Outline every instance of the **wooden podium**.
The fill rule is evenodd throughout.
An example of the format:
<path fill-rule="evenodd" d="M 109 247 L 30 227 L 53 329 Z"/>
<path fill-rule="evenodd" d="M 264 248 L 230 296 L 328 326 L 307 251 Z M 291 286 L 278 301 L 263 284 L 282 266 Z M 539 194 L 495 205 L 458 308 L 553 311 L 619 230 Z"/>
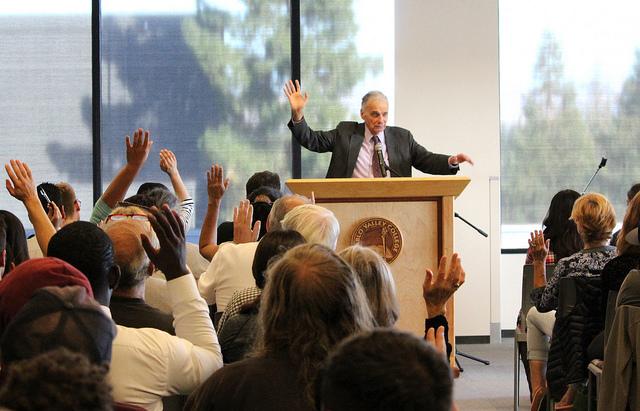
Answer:
<path fill-rule="evenodd" d="M 423 336 L 426 311 L 422 296 L 422 288 L 426 267 L 436 272 L 439 260 L 442 255 L 450 256 L 453 252 L 453 201 L 464 189 L 471 180 L 466 176 L 447 176 L 445 177 L 353 179 L 290 179 L 286 183 L 292 192 L 310 197 L 313 191 L 317 203 L 333 211 L 340 223 L 340 234 L 337 249 L 341 250 L 355 242 L 374 247 L 389 261 L 396 283 L 400 314 L 396 327 Z M 454 309 L 452 299 L 447 305 L 447 316 L 449 323 L 449 341 L 454 343 Z"/>

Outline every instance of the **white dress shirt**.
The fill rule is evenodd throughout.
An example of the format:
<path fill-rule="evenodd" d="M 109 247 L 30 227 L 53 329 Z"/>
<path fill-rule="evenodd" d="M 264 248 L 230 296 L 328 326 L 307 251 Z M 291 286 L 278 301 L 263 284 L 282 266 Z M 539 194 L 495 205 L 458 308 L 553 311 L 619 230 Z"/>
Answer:
<path fill-rule="evenodd" d="M 373 161 L 372 161 L 375 150 L 374 151 L 375 143 L 372 141 L 373 135 L 365 125 L 365 133 L 364 138 L 356 163 L 352 176 L 354 178 L 372 178 L 374 177 L 372 169 Z M 378 134 L 382 146 L 382 150 L 385 163 L 388 165 L 388 156 L 385 141 L 384 131 Z"/>
<path fill-rule="evenodd" d="M 216 304 L 217 312 L 223 312 L 235 291 L 239 291 L 255 285 L 255 280 L 252 273 L 252 266 L 254 257 L 258 242 L 253 242 L 238 244 L 231 242 L 225 242 L 220 245 L 209 266 L 205 272 L 200 277 L 198 281 L 198 289 L 209 305 Z"/>
<path fill-rule="evenodd" d="M 147 328 L 135 329 L 117 325 L 117 335 L 113 342 L 112 359 L 109 374 L 109 379 L 113 387 L 113 397 L 115 401 L 136 405 L 152 411 L 162 410 L 162 397 L 178 394 L 189 394 L 202 383 L 215 371 L 223 366 L 221 351 L 217 336 L 212 324 L 206 302 L 199 294 L 193 275 L 186 275 L 167 282 L 167 289 L 174 317 L 175 336 L 156 329 Z M 110 315 L 109 307 L 102 307 L 106 314 Z"/>

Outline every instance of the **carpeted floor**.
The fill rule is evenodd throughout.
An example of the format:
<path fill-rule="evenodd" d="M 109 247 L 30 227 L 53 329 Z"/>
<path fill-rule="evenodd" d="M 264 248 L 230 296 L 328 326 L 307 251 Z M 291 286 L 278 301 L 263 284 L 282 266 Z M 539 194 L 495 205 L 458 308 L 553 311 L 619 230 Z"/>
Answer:
<path fill-rule="evenodd" d="M 460 356 L 458 359 L 464 371 L 454 384 L 454 395 L 457 406 L 461 410 L 485 411 L 514 410 L 514 374 L 513 351 L 513 338 L 505 339 L 499 344 L 480 344 L 458 345 L 458 350 L 471 355 L 485 359 L 492 363 L 488 366 Z M 520 385 L 520 410 L 528 410 L 530 406 L 528 388 L 524 371 L 521 366 Z"/>

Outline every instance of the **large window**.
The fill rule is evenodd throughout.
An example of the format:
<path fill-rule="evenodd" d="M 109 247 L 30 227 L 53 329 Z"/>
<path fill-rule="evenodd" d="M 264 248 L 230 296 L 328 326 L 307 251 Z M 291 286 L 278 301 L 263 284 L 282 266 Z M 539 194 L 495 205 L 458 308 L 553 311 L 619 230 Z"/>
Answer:
<path fill-rule="evenodd" d="M 196 201 L 196 224 L 202 222 L 207 201 L 205 172 L 213 162 L 221 163 L 231 181 L 230 189 L 225 196 L 220 220 L 231 219 L 231 210 L 237 200 L 245 197 L 244 184 L 254 172 L 267 169 L 278 172 L 283 180 L 290 178 L 290 134 L 286 126 L 286 117 L 289 112 L 287 103 L 282 97 L 282 84 L 291 74 L 289 4 L 288 0 L 252 1 L 184 1 L 168 6 L 163 2 L 129 2 L 103 0 L 102 42 L 103 172 L 104 184 L 108 183 L 124 160 L 123 137 L 137 127 L 150 128 L 155 142 L 148 164 L 132 188 L 132 193 L 142 181 L 170 182 L 158 167 L 158 152 L 162 147 L 175 151 L 183 178 Z M 195 238 L 199 230 L 197 226 L 191 233 Z"/>
<path fill-rule="evenodd" d="M 500 70 L 502 135 L 501 139 L 503 248 L 525 248 L 529 230 L 540 225 L 552 196 L 561 189 L 570 188 L 581 193 L 603 156 L 608 158 L 607 167 L 601 170 L 588 191 L 599 192 L 608 197 L 615 206 L 619 222 L 623 219 L 627 189 L 640 180 L 640 164 L 637 160 L 637 148 L 640 123 L 640 33 L 637 29 L 637 21 L 640 16 L 640 5 L 624 1 L 597 2 L 500 0 Z"/>
<path fill-rule="evenodd" d="M 90 207 L 92 203 L 91 116 L 91 3 L 86 1 L 47 2 L 40 0 L 0 1 L 0 125 L 2 132 L 2 149 L 0 153 L 0 164 L 4 165 L 12 158 L 26 161 L 32 170 L 36 184 L 45 181 L 56 183 L 62 180 L 72 183 L 79 199 L 86 205 L 80 214 L 88 220 Z M 16 214 L 29 229 L 29 222 L 22 204 L 11 198 L 3 187 L 0 197 L 0 207 Z"/>

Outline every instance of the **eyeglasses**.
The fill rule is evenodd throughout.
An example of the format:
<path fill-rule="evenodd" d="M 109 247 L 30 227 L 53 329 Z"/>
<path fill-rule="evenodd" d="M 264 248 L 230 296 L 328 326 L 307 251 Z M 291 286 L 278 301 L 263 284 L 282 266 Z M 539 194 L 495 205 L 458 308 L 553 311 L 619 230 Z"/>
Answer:
<path fill-rule="evenodd" d="M 143 214 L 112 214 L 107 217 L 106 222 L 113 221 L 124 221 L 128 219 L 130 219 L 136 221 L 140 221 L 147 222 L 149 221 L 147 215 Z"/>

